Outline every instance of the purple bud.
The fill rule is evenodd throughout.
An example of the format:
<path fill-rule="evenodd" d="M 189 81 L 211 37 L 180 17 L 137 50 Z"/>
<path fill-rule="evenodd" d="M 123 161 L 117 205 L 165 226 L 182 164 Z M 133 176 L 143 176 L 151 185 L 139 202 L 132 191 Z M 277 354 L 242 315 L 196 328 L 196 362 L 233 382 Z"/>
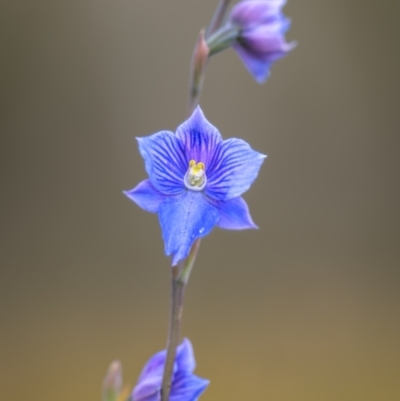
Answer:
<path fill-rule="evenodd" d="M 115 361 L 111 363 L 111 364 L 105 377 L 103 381 L 103 401 L 117 401 L 120 395 L 122 387 L 122 367 L 120 361 Z"/>
<path fill-rule="evenodd" d="M 293 42 L 287 43 L 285 39 L 285 33 L 290 26 L 290 21 L 283 14 L 281 10 L 287 0 L 243 0 L 235 5 L 231 11 L 229 21 L 231 25 L 239 27 L 239 35 L 237 41 L 232 45 L 249 71 L 254 77 L 258 83 L 262 83 L 267 79 L 272 63 L 284 56 L 297 45 Z"/>

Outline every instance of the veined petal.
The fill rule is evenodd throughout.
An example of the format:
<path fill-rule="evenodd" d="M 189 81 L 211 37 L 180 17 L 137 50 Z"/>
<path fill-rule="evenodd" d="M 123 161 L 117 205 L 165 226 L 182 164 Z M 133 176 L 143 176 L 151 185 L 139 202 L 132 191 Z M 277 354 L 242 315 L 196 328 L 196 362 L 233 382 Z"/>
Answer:
<path fill-rule="evenodd" d="M 181 344 L 178 346 L 177 351 L 176 361 L 178 366 L 178 371 L 181 371 L 191 373 L 193 372 L 196 366 L 193 348 L 191 342 L 186 338 L 184 338 Z"/>
<path fill-rule="evenodd" d="M 166 351 L 164 350 L 157 353 L 147 362 L 140 375 L 137 383 L 133 390 L 132 397 L 134 401 L 160 401 L 160 393 L 165 362 L 166 356 Z"/>
<path fill-rule="evenodd" d="M 290 21 L 283 17 L 243 32 L 241 40 L 233 46 L 244 64 L 248 70 L 254 77 L 258 83 L 262 83 L 268 78 L 272 63 L 283 57 L 296 46 L 296 42 L 287 43 L 285 39 L 284 33 L 290 25 Z"/>
<path fill-rule="evenodd" d="M 170 401 L 197 401 L 202 392 L 205 390 L 209 383 L 209 381 L 192 374 L 180 374 L 174 377 L 173 387 L 171 388 Z"/>
<path fill-rule="evenodd" d="M 244 47 L 255 54 L 263 55 L 267 56 L 271 53 L 282 52 L 283 54 L 288 52 L 294 48 L 295 43 L 287 43 L 285 38 L 284 33 L 290 26 L 290 20 L 285 18 L 281 18 L 272 22 L 258 26 L 253 29 L 243 32 L 241 39 L 239 43 Z"/>
<path fill-rule="evenodd" d="M 127 191 L 123 191 L 123 193 L 140 207 L 145 210 L 153 213 L 157 213 L 160 205 L 166 196 L 157 190 L 148 178 L 138 184 L 135 188 Z"/>
<path fill-rule="evenodd" d="M 150 376 L 137 384 L 133 390 L 132 397 L 133 401 L 159 401 L 161 398 L 160 389 L 161 391 L 162 378 L 162 374 L 159 376 Z"/>
<path fill-rule="evenodd" d="M 264 83 L 270 74 L 270 68 L 272 63 L 268 62 L 263 59 L 258 55 L 243 47 L 239 44 L 236 44 L 233 46 L 246 68 L 259 84 Z"/>
<path fill-rule="evenodd" d="M 214 152 L 214 150 L 217 144 L 222 141 L 221 135 L 217 128 L 210 123 L 205 117 L 199 105 L 192 114 L 190 118 L 183 123 L 177 128 L 176 135 L 186 146 L 187 162 L 194 159 L 196 163 L 201 162 L 205 164 L 207 170 L 207 165 Z"/>
<path fill-rule="evenodd" d="M 146 377 L 153 376 L 158 376 L 163 375 L 164 367 L 166 356 L 166 350 L 163 350 L 156 353 L 156 354 L 151 357 L 142 370 L 138 380 L 138 383 L 145 379 Z"/>
<path fill-rule="evenodd" d="M 213 199 L 226 201 L 237 197 L 247 191 L 257 176 L 261 165 L 266 156 L 253 150 L 248 143 L 240 139 L 232 138 L 219 143 L 214 155 L 214 157 L 210 165 L 207 185 L 205 189 L 206 195 Z"/>
<path fill-rule="evenodd" d="M 232 9 L 230 16 L 230 20 L 235 23 L 245 28 L 247 28 L 255 24 L 259 24 L 269 19 L 274 17 L 280 13 L 282 8 L 286 2 L 286 0 L 245 0 L 236 4 Z"/>
<path fill-rule="evenodd" d="M 253 222 L 247 203 L 241 196 L 234 198 L 227 201 L 217 201 L 213 204 L 217 207 L 220 214 L 220 219 L 217 224 L 219 228 L 232 230 L 255 229 L 259 228 Z"/>
<path fill-rule="evenodd" d="M 145 168 L 154 187 L 164 194 L 171 195 L 180 193 L 184 188 L 183 179 L 187 169 L 187 163 L 184 144 L 171 132 L 167 131 L 162 131 L 146 137 L 138 138 L 139 150 L 145 162 Z"/>
<path fill-rule="evenodd" d="M 165 252 L 167 256 L 172 255 L 172 265 L 176 265 L 180 261 L 186 258 L 194 241 L 198 238 L 207 235 L 219 220 L 219 214 L 218 210 L 204 199 L 203 193 L 189 190 L 180 195 L 168 198 L 159 206 L 159 218 L 165 245 Z"/>

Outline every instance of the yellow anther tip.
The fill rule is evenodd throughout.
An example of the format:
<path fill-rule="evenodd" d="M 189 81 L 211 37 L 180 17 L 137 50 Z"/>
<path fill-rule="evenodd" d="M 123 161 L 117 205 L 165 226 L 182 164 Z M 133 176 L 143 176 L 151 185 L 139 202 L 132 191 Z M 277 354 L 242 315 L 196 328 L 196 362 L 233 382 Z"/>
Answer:
<path fill-rule="evenodd" d="M 198 191 L 202 190 L 205 186 L 207 181 L 205 173 L 205 164 L 202 162 L 196 163 L 196 160 L 189 160 L 189 168 L 186 174 L 184 179 L 186 187 L 193 190 Z"/>

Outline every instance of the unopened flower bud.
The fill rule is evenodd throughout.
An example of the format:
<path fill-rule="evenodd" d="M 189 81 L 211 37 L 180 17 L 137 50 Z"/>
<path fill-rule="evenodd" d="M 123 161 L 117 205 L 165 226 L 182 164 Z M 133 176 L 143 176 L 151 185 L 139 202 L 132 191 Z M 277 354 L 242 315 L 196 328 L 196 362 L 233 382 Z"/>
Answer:
<path fill-rule="evenodd" d="M 271 65 L 277 60 L 283 57 L 296 46 L 295 42 L 287 43 L 285 39 L 285 33 L 290 26 L 290 20 L 283 15 L 282 9 L 287 0 L 242 0 L 232 8 L 227 24 L 238 27 L 239 33 L 237 40 L 233 46 L 246 67 L 258 83 L 263 83 L 267 78 L 269 74 Z"/>
<path fill-rule="evenodd" d="M 122 388 L 122 367 L 120 361 L 113 361 L 110 366 L 106 375 L 103 381 L 102 391 L 102 395 L 103 401 L 118 401 Z"/>

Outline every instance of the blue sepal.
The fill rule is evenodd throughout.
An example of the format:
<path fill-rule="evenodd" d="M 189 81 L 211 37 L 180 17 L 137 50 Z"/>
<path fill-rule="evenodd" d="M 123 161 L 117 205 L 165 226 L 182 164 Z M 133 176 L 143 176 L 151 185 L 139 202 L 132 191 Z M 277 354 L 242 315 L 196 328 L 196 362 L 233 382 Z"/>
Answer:
<path fill-rule="evenodd" d="M 220 213 L 220 219 L 217 224 L 219 228 L 232 230 L 257 229 L 258 227 L 253 221 L 247 204 L 242 197 L 238 197 L 227 201 L 220 201 L 214 203 Z"/>
<path fill-rule="evenodd" d="M 167 196 L 164 195 L 155 188 L 149 179 L 146 179 L 139 183 L 136 187 L 132 189 L 127 191 L 123 191 L 123 193 L 140 207 L 148 212 L 157 213 L 160 205 Z"/>

